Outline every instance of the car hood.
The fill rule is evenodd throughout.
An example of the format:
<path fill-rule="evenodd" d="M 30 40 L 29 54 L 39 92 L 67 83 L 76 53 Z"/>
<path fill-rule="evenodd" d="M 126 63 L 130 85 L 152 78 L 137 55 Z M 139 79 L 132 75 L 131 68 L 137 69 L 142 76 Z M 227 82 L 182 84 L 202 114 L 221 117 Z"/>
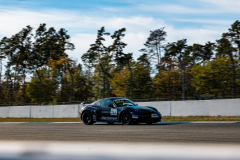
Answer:
<path fill-rule="evenodd" d="M 128 107 L 140 110 L 141 111 L 146 112 L 150 113 L 148 112 L 153 113 L 157 113 L 157 111 L 146 106 L 128 106 Z"/>

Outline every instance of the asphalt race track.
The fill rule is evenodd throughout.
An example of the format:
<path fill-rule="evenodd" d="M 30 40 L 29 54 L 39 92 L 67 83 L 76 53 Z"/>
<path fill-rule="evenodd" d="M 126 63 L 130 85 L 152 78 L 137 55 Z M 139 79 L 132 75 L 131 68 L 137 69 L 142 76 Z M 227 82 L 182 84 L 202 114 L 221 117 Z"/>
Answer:
<path fill-rule="evenodd" d="M 116 142 L 125 142 L 130 143 L 137 142 L 160 143 L 164 142 L 171 143 L 197 143 L 220 144 L 240 144 L 240 123 L 179 123 L 181 124 L 173 123 L 162 123 L 150 125 L 141 124 L 137 125 L 129 125 L 129 126 L 118 124 L 110 125 L 102 123 L 96 124 L 89 126 L 85 125 L 81 123 L 0 123 L 0 140 L 13 140 L 46 141 L 63 141 L 86 142 L 105 142 L 109 143 Z"/>

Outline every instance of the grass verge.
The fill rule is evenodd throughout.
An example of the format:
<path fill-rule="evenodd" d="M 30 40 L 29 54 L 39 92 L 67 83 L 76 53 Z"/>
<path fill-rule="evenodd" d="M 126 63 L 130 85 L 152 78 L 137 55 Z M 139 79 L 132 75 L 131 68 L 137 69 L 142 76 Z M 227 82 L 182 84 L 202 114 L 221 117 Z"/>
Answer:
<path fill-rule="evenodd" d="M 240 121 L 240 117 L 218 117 L 202 116 L 193 117 L 195 116 L 189 116 L 187 117 L 164 117 L 162 118 L 162 122 L 180 122 L 197 121 Z M 0 122 L 81 122 L 79 118 L 0 118 Z"/>

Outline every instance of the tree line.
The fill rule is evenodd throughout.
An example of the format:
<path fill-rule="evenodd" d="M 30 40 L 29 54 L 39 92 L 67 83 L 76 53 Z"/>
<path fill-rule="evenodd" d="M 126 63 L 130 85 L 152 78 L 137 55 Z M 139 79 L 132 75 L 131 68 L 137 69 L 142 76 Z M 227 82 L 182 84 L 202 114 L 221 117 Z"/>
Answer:
<path fill-rule="evenodd" d="M 97 37 L 94 43 L 90 45 L 88 51 L 81 56 L 83 64 L 78 63 L 77 61 L 68 57 L 67 51 L 76 49 L 65 29 L 61 28 L 58 32 L 53 27 L 47 28 L 46 24 L 41 24 L 34 32 L 34 28 L 28 26 L 9 38 L 4 36 L 0 42 L 0 59 L 7 59 L 6 71 L 0 83 L 0 103 L 9 103 L 11 96 L 15 104 L 35 102 L 39 102 L 40 88 L 40 80 L 41 84 L 42 102 L 56 101 L 63 102 L 67 102 L 71 99 L 78 101 L 92 101 L 100 98 L 116 96 L 131 98 L 131 80 L 132 82 L 132 99 L 143 99 L 147 97 L 152 97 L 162 99 L 167 99 L 181 81 L 181 69 L 178 60 L 180 56 L 186 69 L 186 79 L 198 94 L 219 96 L 232 95 L 232 64 L 229 56 L 230 52 L 234 57 L 236 80 L 236 90 L 238 95 L 240 82 L 239 77 L 240 69 L 238 64 L 240 56 L 240 21 L 237 20 L 232 24 L 227 32 L 222 34 L 222 37 L 214 42 L 207 41 L 204 45 L 200 44 L 187 45 L 187 39 L 178 40 L 177 42 L 166 42 L 167 33 L 164 27 L 150 32 L 149 36 L 144 44 L 144 48 L 139 48 L 140 55 L 135 61 L 133 58 L 133 53 L 125 53 L 124 48 L 128 45 L 122 41 L 127 28 L 122 28 L 111 34 L 102 27 L 98 30 Z M 108 35 L 112 40 L 112 44 L 107 46 L 103 43 Z M 178 99 L 181 95 L 181 91 L 177 91 L 173 99 Z M 188 97 L 193 97 L 192 92 L 186 88 L 186 93 Z M 32 75 L 30 81 L 26 81 L 26 76 Z M 132 70 L 132 81 L 130 72 Z"/>

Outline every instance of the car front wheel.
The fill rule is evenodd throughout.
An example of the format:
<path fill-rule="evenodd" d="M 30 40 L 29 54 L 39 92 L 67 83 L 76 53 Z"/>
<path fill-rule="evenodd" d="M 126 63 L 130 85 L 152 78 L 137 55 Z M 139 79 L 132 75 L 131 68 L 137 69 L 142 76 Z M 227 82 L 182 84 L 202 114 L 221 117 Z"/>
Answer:
<path fill-rule="evenodd" d="M 133 122 L 130 121 L 132 120 L 131 115 L 129 112 L 126 111 L 122 113 L 121 117 L 121 121 L 123 125 L 129 125 Z"/>
<path fill-rule="evenodd" d="M 88 112 L 84 112 L 83 114 L 83 118 L 81 119 L 83 119 L 83 123 L 86 125 L 91 125 L 95 122 L 93 122 L 92 114 L 91 113 L 87 111 Z"/>

